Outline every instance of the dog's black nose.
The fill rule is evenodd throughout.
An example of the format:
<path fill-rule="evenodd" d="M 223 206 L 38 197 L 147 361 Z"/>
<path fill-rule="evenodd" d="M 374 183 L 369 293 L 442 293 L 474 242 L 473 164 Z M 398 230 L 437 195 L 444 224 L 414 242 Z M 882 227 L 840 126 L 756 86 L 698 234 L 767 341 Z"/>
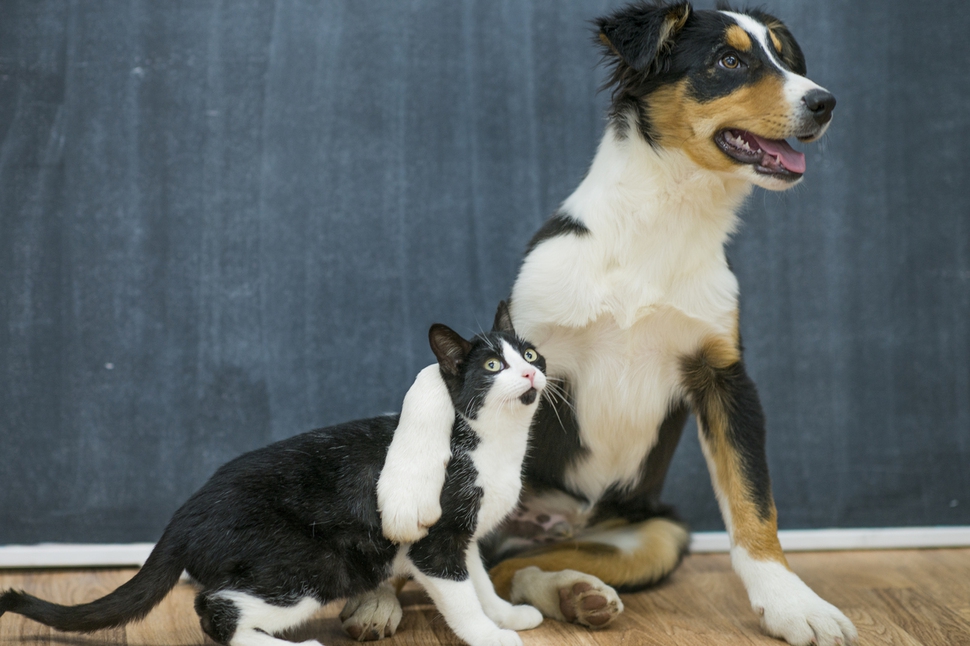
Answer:
<path fill-rule="evenodd" d="M 832 112 L 836 104 L 836 98 L 830 93 L 821 89 L 810 90 L 803 98 L 803 101 L 815 120 L 819 125 L 825 125 L 831 118 Z"/>

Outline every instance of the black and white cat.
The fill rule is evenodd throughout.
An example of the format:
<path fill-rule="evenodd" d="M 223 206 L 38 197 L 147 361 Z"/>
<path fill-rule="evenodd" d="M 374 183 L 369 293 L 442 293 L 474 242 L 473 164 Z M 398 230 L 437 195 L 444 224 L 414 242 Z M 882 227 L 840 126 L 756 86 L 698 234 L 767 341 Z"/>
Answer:
<path fill-rule="evenodd" d="M 142 569 L 128 582 L 99 600 L 76 606 L 61 606 L 12 589 L 0 595 L 0 615 L 10 610 L 60 630 L 87 631 L 122 625 L 145 616 L 176 584 L 184 569 L 202 587 L 194 603 L 204 631 L 217 642 L 234 646 L 282 646 L 289 643 L 272 635 L 302 623 L 327 602 L 373 590 L 394 595 L 389 578 L 409 574 L 424 587 L 455 634 L 473 646 L 519 646 L 522 642 L 515 632 L 540 625 L 543 616 L 532 606 L 513 606 L 496 595 L 479 555 L 477 539 L 495 528 L 517 505 L 530 424 L 545 382 L 545 361 L 530 344 L 516 338 L 505 302 L 499 306 L 493 331 L 467 341 L 444 325 L 432 325 L 428 336 L 455 408 L 450 458 L 441 490 L 441 517 L 418 542 L 398 546 L 384 537 L 377 502 L 377 482 L 399 418 L 395 415 L 357 421 L 305 433 L 240 456 L 224 466 L 176 512 Z"/>

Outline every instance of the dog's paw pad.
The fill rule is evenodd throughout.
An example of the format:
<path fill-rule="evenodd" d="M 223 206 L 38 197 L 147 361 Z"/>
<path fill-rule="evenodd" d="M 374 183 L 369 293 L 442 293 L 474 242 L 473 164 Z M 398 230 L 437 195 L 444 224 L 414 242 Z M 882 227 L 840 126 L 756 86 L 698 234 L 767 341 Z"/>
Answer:
<path fill-rule="evenodd" d="M 612 589 L 598 589 L 589 583 L 581 581 L 559 589 L 560 610 L 567 621 L 593 628 L 602 628 L 611 622 L 622 611 L 622 606 Z"/>

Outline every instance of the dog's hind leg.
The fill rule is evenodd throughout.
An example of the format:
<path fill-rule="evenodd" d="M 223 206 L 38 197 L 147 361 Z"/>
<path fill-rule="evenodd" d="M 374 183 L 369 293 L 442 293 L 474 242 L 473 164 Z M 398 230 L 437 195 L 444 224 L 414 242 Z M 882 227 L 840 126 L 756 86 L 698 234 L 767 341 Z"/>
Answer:
<path fill-rule="evenodd" d="M 490 574 L 497 592 L 513 603 L 525 603 L 535 606 L 547 617 L 577 623 L 594 628 L 604 627 L 623 611 L 623 605 L 616 591 L 638 590 L 659 582 L 677 567 L 687 547 L 690 535 L 682 524 L 666 518 L 654 518 L 642 522 L 589 533 L 580 539 L 551 544 L 501 562 L 491 569 Z"/>

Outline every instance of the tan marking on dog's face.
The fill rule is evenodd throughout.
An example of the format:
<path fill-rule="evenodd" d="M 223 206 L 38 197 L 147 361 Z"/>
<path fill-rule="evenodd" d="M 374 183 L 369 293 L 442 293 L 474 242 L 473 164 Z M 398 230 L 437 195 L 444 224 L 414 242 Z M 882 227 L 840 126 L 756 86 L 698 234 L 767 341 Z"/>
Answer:
<path fill-rule="evenodd" d="M 749 52 L 752 46 L 752 41 L 750 36 L 743 28 L 738 25 L 732 25 L 727 29 L 725 37 L 727 44 L 739 52 Z"/>
<path fill-rule="evenodd" d="M 785 95 L 783 77 L 769 73 L 755 83 L 743 86 L 732 93 L 707 102 L 700 102 L 690 96 L 686 79 L 676 84 L 658 89 L 645 99 L 647 112 L 654 135 L 662 147 L 682 150 L 698 165 L 711 171 L 732 172 L 743 166 L 726 155 L 718 148 L 713 139 L 715 133 L 727 128 L 739 128 L 769 139 L 783 139 L 793 134 L 791 109 Z"/>
<path fill-rule="evenodd" d="M 772 29 L 768 28 L 767 31 L 773 46 L 776 51 L 780 54 L 782 53 L 783 49 L 782 43 L 778 37 Z"/>

